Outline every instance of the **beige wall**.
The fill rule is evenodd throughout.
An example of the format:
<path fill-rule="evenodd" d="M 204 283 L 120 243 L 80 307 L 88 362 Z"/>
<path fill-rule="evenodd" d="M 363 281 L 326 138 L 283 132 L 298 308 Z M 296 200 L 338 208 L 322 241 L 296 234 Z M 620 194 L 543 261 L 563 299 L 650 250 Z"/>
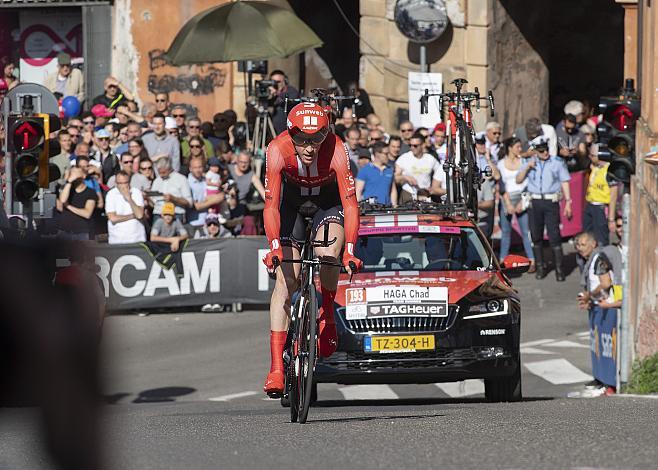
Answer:
<path fill-rule="evenodd" d="M 113 73 L 121 80 L 134 89 L 141 103 L 153 102 L 154 96 L 151 91 L 155 89 L 163 89 L 170 92 L 170 98 L 173 103 L 186 103 L 196 108 L 202 119 L 211 120 L 214 113 L 231 107 L 233 103 L 232 80 L 232 64 L 215 63 L 180 67 L 168 66 L 161 57 L 162 53 L 168 49 L 175 36 L 185 22 L 198 13 L 213 6 L 224 3 L 224 0 L 116 0 L 115 5 L 114 30 Z"/>
<path fill-rule="evenodd" d="M 466 77 L 472 90 L 476 85 L 481 91 L 493 89 L 500 110 L 495 119 L 505 125 L 509 123 L 505 131 L 510 132 L 523 116 L 547 117 L 548 101 L 548 76 L 546 67 L 515 26 L 497 0 L 445 0 L 451 24 L 441 38 L 428 45 L 428 61 L 431 72 L 443 73 L 444 89 L 453 78 Z M 407 75 L 409 71 L 419 71 L 419 47 L 406 39 L 398 30 L 393 20 L 394 0 L 361 0 L 360 7 L 361 17 L 360 32 L 363 39 L 360 48 L 362 54 L 360 79 L 361 85 L 370 94 L 375 110 L 390 129 L 395 123 L 397 108 L 408 108 Z M 531 79 L 518 77 L 518 67 L 510 67 L 518 62 L 532 71 Z M 482 129 L 489 117 L 485 111 L 475 115 L 476 128 Z M 513 45 L 515 53 L 512 57 L 502 55 L 502 47 Z M 537 97 L 533 100 L 520 100 L 521 94 Z"/>

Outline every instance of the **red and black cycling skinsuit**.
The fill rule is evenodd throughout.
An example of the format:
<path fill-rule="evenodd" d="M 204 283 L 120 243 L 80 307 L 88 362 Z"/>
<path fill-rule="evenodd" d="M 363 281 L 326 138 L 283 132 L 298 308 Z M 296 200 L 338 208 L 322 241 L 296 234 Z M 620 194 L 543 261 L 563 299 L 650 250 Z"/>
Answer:
<path fill-rule="evenodd" d="M 344 226 L 345 236 L 345 246 L 344 259 L 354 257 L 354 247 L 358 237 L 359 211 L 356 199 L 354 178 L 350 170 L 349 159 L 345 144 L 335 134 L 330 133 L 320 146 L 316 159 L 311 166 L 304 165 L 297 155 L 288 131 L 284 131 L 268 145 L 266 160 L 265 197 L 264 219 L 266 234 L 272 250 L 278 249 L 280 244 L 299 247 L 299 243 L 303 242 L 304 232 L 303 220 L 298 213 L 298 207 L 307 200 L 312 201 L 319 209 L 314 218 L 313 225 L 314 230 L 325 223 L 334 222 Z"/>

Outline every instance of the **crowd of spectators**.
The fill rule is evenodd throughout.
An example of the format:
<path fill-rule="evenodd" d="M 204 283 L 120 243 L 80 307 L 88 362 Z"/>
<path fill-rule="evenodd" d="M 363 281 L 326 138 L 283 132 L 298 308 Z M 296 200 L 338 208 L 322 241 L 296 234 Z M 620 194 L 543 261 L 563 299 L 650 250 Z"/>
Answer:
<path fill-rule="evenodd" d="M 173 217 L 182 224 L 189 238 L 216 237 L 263 233 L 259 216 L 263 205 L 262 156 L 251 156 L 244 134 L 245 125 L 231 108 L 213 116 L 212 121 L 204 121 L 188 103 L 172 103 L 167 93 L 156 93 L 139 107 L 132 91 L 113 76 L 105 78 L 103 94 L 95 97 L 85 97 L 83 76 L 64 52 L 57 57 L 58 70 L 46 78 L 44 84 L 59 97 L 74 96 L 86 105 L 79 115 L 70 117 L 57 135 L 62 152 L 51 160 L 59 167 L 62 177 L 52 186 L 57 202 L 55 214 L 57 234 L 62 237 L 105 240 L 116 244 L 151 238 L 152 228 L 163 216 L 163 207 L 173 204 Z M 546 144 L 548 156 L 571 171 L 589 169 L 583 224 L 585 232 L 592 232 L 599 246 L 610 244 L 610 232 L 614 232 L 619 188 L 606 177 L 608 164 L 597 159 L 596 118 L 589 105 L 574 100 L 565 105 L 563 117 L 554 127 L 534 117 L 505 137 L 498 122 L 489 122 L 475 138 L 478 166 L 486 176 L 479 192 L 479 225 L 490 240 L 494 231 L 495 213 L 499 213 L 501 260 L 509 252 L 515 224 L 520 234 L 526 256 L 534 262 L 531 271 L 536 271 L 537 242 L 533 243 L 533 206 L 524 197 L 533 187 L 532 173 L 543 167 L 538 139 Z M 367 92 L 352 83 L 350 91 L 358 95 L 355 106 L 339 109 L 334 130 L 346 142 L 359 200 L 373 199 L 380 203 L 398 205 L 420 197 L 440 201 L 445 193 L 446 126 L 441 122 L 428 129 L 403 119 L 395 129 L 385 128 L 371 104 Z M 300 96 L 282 70 L 272 71 L 269 107 L 276 133 L 285 129 L 284 97 L 294 99 Z M 9 64 L 3 70 L 5 88 L 16 86 Z M 559 185 L 569 180 L 555 172 L 557 192 L 566 197 Z M 550 225 L 560 222 L 550 218 L 541 221 L 550 233 Z M 248 108 L 246 120 L 253 118 L 253 108 Z M 144 226 L 143 234 L 136 224 Z"/>
<path fill-rule="evenodd" d="M 238 123 L 236 113 L 230 109 L 214 115 L 212 121 L 203 121 L 188 103 L 171 103 L 168 93 L 157 93 L 139 107 L 132 91 L 112 75 L 105 79 L 103 93 L 95 97 L 86 96 L 83 75 L 65 52 L 57 56 L 57 70 L 46 77 L 43 84 L 61 100 L 72 95 L 81 103 L 79 114 L 65 118 L 61 129 L 52 137 L 58 140 L 61 152 L 50 160 L 59 168 L 61 177 L 49 186 L 54 202 L 52 222 L 47 228 L 50 233 L 63 239 L 107 241 L 111 244 L 150 242 L 169 245 L 172 251 L 177 251 L 182 240 L 198 238 L 219 238 L 262 233 L 260 218 L 264 197 L 264 186 L 254 171 L 253 159 L 244 139 L 244 123 Z M 4 78 L 0 80 L 0 93 L 4 94 L 18 83 L 13 74 L 13 64 L 7 64 L 2 70 Z"/>

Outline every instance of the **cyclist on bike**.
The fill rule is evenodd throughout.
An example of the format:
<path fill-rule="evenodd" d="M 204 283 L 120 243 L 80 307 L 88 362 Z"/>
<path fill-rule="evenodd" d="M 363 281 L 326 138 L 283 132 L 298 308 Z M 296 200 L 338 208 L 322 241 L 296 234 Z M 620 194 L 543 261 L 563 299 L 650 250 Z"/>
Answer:
<path fill-rule="evenodd" d="M 278 135 L 268 146 L 266 156 L 265 199 L 264 217 L 266 233 L 271 250 L 263 260 L 270 273 L 276 272 L 276 281 L 270 304 L 271 334 L 270 338 L 271 366 L 264 388 L 267 394 L 282 393 L 284 388 L 284 375 L 283 354 L 287 333 L 292 294 L 297 288 L 300 264 L 278 264 L 285 259 L 299 259 L 305 232 L 304 218 L 298 212 L 299 206 L 310 199 L 318 208 L 313 220 L 313 233 L 317 240 L 323 240 L 323 232 L 318 229 L 329 223 L 329 240 L 337 240 L 327 247 L 315 247 L 315 254 L 321 259 L 336 262 L 343 251 L 342 263 L 348 273 L 352 275 L 352 267 L 361 268 L 362 262 L 353 254 L 358 235 L 359 211 L 356 199 L 354 178 L 350 170 L 350 162 L 347 149 L 341 139 L 329 131 L 329 118 L 321 107 L 313 103 L 304 102 L 293 107 L 288 115 L 287 130 Z M 320 270 L 322 305 L 319 311 L 319 354 L 324 357 L 330 356 L 337 348 L 337 339 L 333 308 L 339 273 L 338 268 L 323 265 Z"/>

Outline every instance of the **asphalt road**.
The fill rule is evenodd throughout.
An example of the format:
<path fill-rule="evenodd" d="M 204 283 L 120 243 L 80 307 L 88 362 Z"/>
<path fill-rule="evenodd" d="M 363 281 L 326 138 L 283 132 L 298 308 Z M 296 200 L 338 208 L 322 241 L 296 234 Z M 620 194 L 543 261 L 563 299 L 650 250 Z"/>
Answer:
<path fill-rule="evenodd" d="M 491 404 L 484 402 L 480 381 L 449 384 L 373 386 L 366 387 L 320 384 L 318 405 L 311 409 L 307 425 L 289 424 L 289 411 L 263 395 L 261 386 L 269 363 L 267 311 L 217 314 L 164 314 L 141 317 L 126 315 L 109 317 L 104 333 L 103 371 L 107 404 L 103 418 L 106 458 L 109 468 L 128 469 L 299 468 L 607 468 L 658 468 L 656 444 L 658 400 L 646 398 L 608 397 L 593 399 L 565 398 L 569 392 L 581 390 L 590 373 L 586 315 L 575 308 L 578 276 L 574 271 L 565 283 L 558 284 L 552 276 L 540 282 L 527 275 L 514 282 L 522 297 L 523 403 Z M 29 409 L 0 410 L 0 468 L 49 468 L 34 431 L 35 413 Z"/>

